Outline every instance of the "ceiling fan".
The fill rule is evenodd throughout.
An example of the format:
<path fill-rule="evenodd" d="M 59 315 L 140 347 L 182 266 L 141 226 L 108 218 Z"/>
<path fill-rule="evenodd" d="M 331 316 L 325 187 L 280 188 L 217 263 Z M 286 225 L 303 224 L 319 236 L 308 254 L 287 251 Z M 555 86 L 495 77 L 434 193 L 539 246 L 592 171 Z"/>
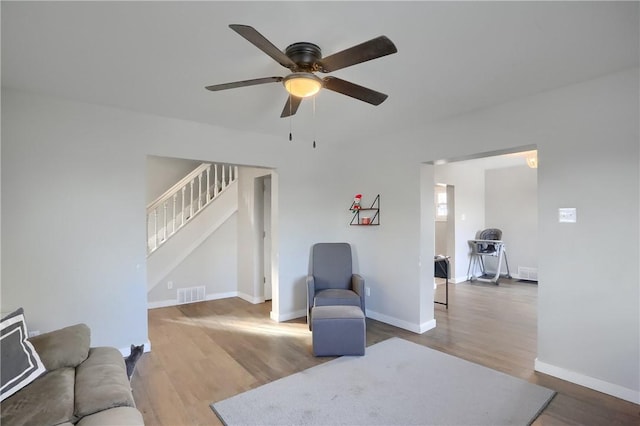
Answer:
<path fill-rule="evenodd" d="M 315 95 L 322 88 L 337 92 L 374 105 L 379 105 L 389 96 L 387 95 L 336 77 L 328 76 L 321 78 L 314 74 L 317 72 L 327 73 L 398 52 L 392 41 L 385 36 L 381 36 L 323 58 L 320 47 L 315 44 L 307 42 L 298 42 L 290 45 L 283 52 L 251 26 L 232 24 L 229 27 L 290 71 L 292 72 L 284 77 L 268 77 L 207 86 L 207 90 L 214 91 L 277 82 L 282 82 L 289 94 L 288 98 L 282 112 L 281 117 L 287 117 L 295 114 L 303 98 Z"/>

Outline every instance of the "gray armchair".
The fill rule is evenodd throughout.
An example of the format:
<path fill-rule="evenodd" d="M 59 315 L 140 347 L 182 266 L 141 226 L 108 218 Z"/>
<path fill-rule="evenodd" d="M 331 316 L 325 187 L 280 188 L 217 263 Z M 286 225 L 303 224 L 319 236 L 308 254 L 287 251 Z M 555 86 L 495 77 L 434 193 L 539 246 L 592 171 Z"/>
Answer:
<path fill-rule="evenodd" d="M 365 315 L 365 296 L 364 279 L 360 275 L 352 273 L 352 259 L 351 246 L 347 243 L 318 243 L 312 246 L 309 273 L 307 280 L 307 321 L 311 330 L 311 307 L 316 306 L 349 305 L 360 307 Z"/>

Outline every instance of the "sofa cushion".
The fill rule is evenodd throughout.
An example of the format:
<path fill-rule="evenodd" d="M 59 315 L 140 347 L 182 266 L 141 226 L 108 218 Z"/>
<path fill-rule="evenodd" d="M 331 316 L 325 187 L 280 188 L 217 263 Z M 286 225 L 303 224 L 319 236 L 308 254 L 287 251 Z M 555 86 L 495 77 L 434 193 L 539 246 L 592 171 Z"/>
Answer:
<path fill-rule="evenodd" d="M 2 319 L 0 326 L 0 401 L 4 400 L 17 392 L 43 374 L 46 370 L 35 349 L 27 339 L 28 337 L 26 325 L 22 308 L 21 308 Z"/>
<path fill-rule="evenodd" d="M 64 367 L 76 367 L 86 359 L 88 355 L 90 346 L 90 330 L 88 326 L 84 324 L 78 324 L 29 338 L 48 371 Z"/>
<path fill-rule="evenodd" d="M 351 290 L 345 289 L 325 289 L 317 292 L 314 299 L 314 306 L 324 306 L 347 305 L 360 307 L 361 303 L 360 296 Z"/>
<path fill-rule="evenodd" d="M 78 419 L 73 416 L 74 400 L 74 388 L 75 370 L 71 368 L 62 368 L 49 372 L 2 402 L 0 422 L 3 426 L 38 425 L 55 425 L 67 422 L 73 423 Z"/>
<path fill-rule="evenodd" d="M 91 348 L 87 359 L 76 368 L 75 394 L 75 415 L 79 418 L 114 407 L 126 406 L 135 407 L 133 397 L 127 376 L 125 363 L 122 355 L 117 349 L 110 347 Z"/>
<path fill-rule="evenodd" d="M 118 407 L 106 410 L 85 417 L 78 422 L 76 426 L 111 426 L 115 425 L 122 426 L 127 426 L 144 425 L 144 421 L 142 415 L 137 409 L 130 407 Z"/>

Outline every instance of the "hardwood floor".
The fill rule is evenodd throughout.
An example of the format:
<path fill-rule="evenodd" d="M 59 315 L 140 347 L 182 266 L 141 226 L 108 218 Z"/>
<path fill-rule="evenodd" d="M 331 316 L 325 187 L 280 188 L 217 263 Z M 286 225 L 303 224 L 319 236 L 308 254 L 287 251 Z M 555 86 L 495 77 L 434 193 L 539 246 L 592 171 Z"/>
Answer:
<path fill-rule="evenodd" d="M 275 323 L 269 319 L 270 303 L 253 305 L 238 298 L 227 299 L 149 310 L 149 334 L 153 350 L 141 358 L 132 379 L 134 397 L 147 425 L 220 425 L 219 421 L 210 408 L 209 404 L 327 361 L 334 358 L 314 358 L 311 353 L 311 337 L 304 318 L 283 323 Z M 501 280 L 500 285 L 481 283 L 449 285 L 449 309 L 435 304 L 436 328 L 420 335 L 367 318 L 367 346 L 397 336 L 556 390 L 558 394 L 533 425 L 640 425 L 640 406 L 533 371 L 536 348 L 536 319 L 537 285 L 510 280 Z M 440 285 L 436 291 L 436 300 L 444 300 L 444 286 Z"/>

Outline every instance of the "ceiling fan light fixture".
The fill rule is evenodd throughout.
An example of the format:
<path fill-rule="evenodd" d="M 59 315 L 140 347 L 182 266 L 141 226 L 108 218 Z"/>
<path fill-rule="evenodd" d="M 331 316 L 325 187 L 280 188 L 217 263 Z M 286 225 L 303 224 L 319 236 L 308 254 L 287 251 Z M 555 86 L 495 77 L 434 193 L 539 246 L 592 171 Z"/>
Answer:
<path fill-rule="evenodd" d="M 287 76 L 283 79 L 283 83 L 287 91 L 293 96 L 301 98 L 309 97 L 317 94 L 322 87 L 323 81 L 318 77 L 312 73 L 306 72 L 299 72 L 297 73 L 293 73 Z"/>

